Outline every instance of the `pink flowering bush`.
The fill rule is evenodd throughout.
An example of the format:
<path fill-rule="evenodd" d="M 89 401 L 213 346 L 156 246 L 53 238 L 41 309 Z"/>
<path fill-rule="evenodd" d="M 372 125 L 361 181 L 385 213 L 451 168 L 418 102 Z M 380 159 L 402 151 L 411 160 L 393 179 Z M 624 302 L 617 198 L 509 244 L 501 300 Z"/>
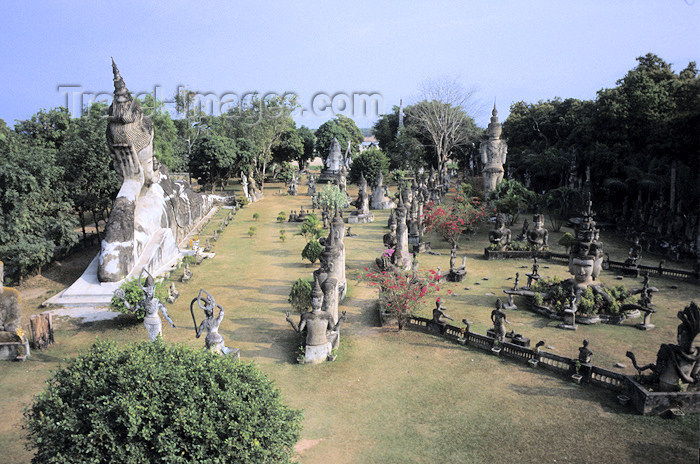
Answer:
<path fill-rule="evenodd" d="M 365 273 L 360 276 L 361 280 L 367 281 L 370 285 L 379 287 L 379 297 L 380 305 L 395 316 L 399 324 L 400 331 L 409 317 L 417 313 L 425 301 L 426 296 L 439 290 L 439 284 L 436 280 L 437 273 L 432 270 L 423 277 L 414 277 L 401 271 L 372 271 L 368 268 L 364 268 Z"/>

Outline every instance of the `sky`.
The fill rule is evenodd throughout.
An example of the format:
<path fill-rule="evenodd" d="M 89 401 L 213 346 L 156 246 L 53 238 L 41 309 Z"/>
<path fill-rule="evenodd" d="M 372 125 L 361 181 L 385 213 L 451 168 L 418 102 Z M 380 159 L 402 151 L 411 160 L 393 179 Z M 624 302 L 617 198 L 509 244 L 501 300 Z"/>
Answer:
<path fill-rule="evenodd" d="M 652 51 L 680 71 L 691 61 L 700 61 L 700 0 L 570 1 L 366 1 L 197 1 L 49 1 L 3 2 L 0 24 L 0 117 L 13 127 L 15 119 L 26 119 L 39 110 L 67 105 L 77 117 L 82 105 L 98 94 L 103 101 L 113 92 L 111 60 L 113 56 L 131 93 L 154 92 L 159 99 L 170 100 L 180 85 L 209 95 L 208 113 L 229 108 L 236 97 L 249 93 L 295 93 L 302 108 L 295 116 L 296 124 L 315 128 L 338 113 L 352 117 L 361 128 L 371 127 L 378 115 L 388 112 L 403 99 L 404 105 L 420 100 L 420 83 L 445 77 L 474 92 L 472 112 L 477 124 L 486 127 L 494 101 L 502 121 L 515 101 L 535 102 L 556 97 L 594 99 L 598 90 L 611 87 L 636 65 L 636 58 Z"/>

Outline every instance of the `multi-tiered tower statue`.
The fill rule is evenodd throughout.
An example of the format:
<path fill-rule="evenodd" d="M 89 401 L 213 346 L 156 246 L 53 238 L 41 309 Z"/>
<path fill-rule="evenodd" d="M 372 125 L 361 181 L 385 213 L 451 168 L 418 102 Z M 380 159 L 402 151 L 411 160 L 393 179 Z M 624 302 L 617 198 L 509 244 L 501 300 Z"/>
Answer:
<path fill-rule="evenodd" d="M 484 188 L 486 195 L 495 189 L 499 182 L 503 179 L 504 171 L 503 165 L 505 164 L 507 152 L 507 143 L 500 139 L 502 128 L 498 120 L 496 107 L 494 103 L 491 119 L 487 129 L 488 139 L 480 144 L 480 149 L 481 159 L 484 166 L 482 173 L 484 181 Z"/>

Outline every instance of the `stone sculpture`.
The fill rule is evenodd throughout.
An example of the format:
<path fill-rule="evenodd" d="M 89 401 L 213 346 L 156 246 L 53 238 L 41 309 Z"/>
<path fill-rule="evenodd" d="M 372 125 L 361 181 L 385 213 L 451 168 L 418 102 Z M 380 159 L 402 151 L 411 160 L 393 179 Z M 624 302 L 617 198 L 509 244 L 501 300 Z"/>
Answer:
<path fill-rule="evenodd" d="M 656 391 L 679 391 L 683 385 L 697 385 L 700 377 L 700 366 L 697 362 L 700 358 L 700 348 L 694 344 L 695 338 L 700 332 L 700 308 L 692 301 L 689 306 L 678 312 L 677 317 L 681 320 L 677 332 L 677 344 L 662 344 L 657 354 L 656 362 L 642 366 L 638 365 L 634 353 L 629 350 L 626 354 L 632 361 L 640 376 L 643 384 L 653 387 Z M 651 370 L 651 375 L 642 376 L 642 371 Z"/>
<path fill-rule="evenodd" d="M 263 192 L 257 185 L 257 183 L 253 175 L 252 168 L 248 173 L 248 187 L 250 202 L 256 202 L 263 198 Z"/>
<path fill-rule="evenodd" d="M 226 355 L 230 353 L 231 349 L 225 346 L 224 338 L 218 331 L 220 325 L 224 316 L 224 310 L 222 306 L 216 303 L 213 296 L 201 288 L 198 296 L 191 300 L 190 309 L 193 320 L 196 338 L 199 338 L 206 329 L 207 333 L 205 340 L 205 349 L 209 350 L 215 353 Z M 204 313 L 204 318 L 198 326 L 194 312 L 194 307 L 195 301 Z M 215 308 L 219 308 L 219 313 L 217 317 L 214 317 Z"/>
<path fill-rule="evenodd" d="M 480 148 L 481 160 L 484 166 L 482 173 L 484 180 L 484 189 L 486 196 L 495 189 L 499 182 L 503 179 L 504 171 L 503 165 L 505 164 L 507 152 L 507 143 L 500 139 L 502 128 L 498 120 L 496 107 L 494 103 L 491 119 L 487 129 L 488 139 L 480 144 Z"/>
<path fill-rule="evenodd" d="M 358 196 L 351 204 L 358 209 L 347 218 L 348 223 L 364 223 L 373 222 L 374 218 L 374 214 L 369 211 L 369 197 L 366 191 L 367 183 L 363 175 L 361 175 L 359 183 Z"/>
<path fill-rule="evenodd" d="M 635 303 L 622 305 L 622 311 L 637 310 L 644 312 L 644 319 L 642 323 L 635 325 L 641 330 L 648 330 L 655 327 L 651 322 L 651 315 L 657 311 L 653 306 L 652 301 L 653 293 L 658 292 L 658 288 L 649 285 L 649 278 L 648 273 L 645 273 L 643 277 L 643 284 L 641 288 L 635 288 L 630 291 L 630 295 L 639 294 L 639 302 Z"/>
<path fill-rule="evenodd" d="M 582 364 L 590 364 L 592 359 L 593 352 L 588 348 L 589 342 L 587 339 L 583 339 L 582 345 L 579 349 L 578 361 Z"/>
<path fill-rule="evenodd" d="M 502 250 L 503 250 L 507 247 L 511 240 L 511 230 L 505 226 L 505 219 L 502 214 L 497 214 L 496 220 L 494 224 L 494 228 L 489 232 L 489 240 L 491 244 L 496 245 Z"/>
<path fill-rule="evenodd" d="M 455 282 L 459 282 L 463 281 L 466 275 L 466 256 L 464 256 L 461 266 L 457 265 L 456 259 L 457 259 L 456 251 L 457 247 L 457 243 L 453 241 L 453 243 L 450 254 L 449 270 L 448 277 L 448 281 Z"/>
<path fill-rule="evenodd" d="M 137 101 L 133 99 L 113 61 L 114 85 L 114 99 L 109 109 L 109 120 L 106 133 L 107 142 L 114 161 L 114 168 L 122 179 L 122 184 L 112 209 L 101 244 L 97 273 L 100 282 L 117 282 L 128 276 L 136 265 L 143 266 L 153 273 L 179 254 L 177 243 L 184 238 L 213 205 L 208 197 L 196 193 L 184 182 L 172 182 L 166 168 L 159 166 L 153 150 L 153 125 L 149 117 L 144 115 Z"/>
<path fill-rule="evenodd" d="M 308 186 L 307 195 L 313 197 L 315 197 L 316 193 L 316 185 L 315 176 L 309 172 L 307 176 L 308 178 Z"/>
<path fill-rule="evenodd" d="M 397 241 L 392 261 L 396 266 L 405 271 L 409 271 L 411 268 L 411 259 L 409 258 L 408 237 L 408 231 L 406 221 L 407 211 L 402 198 L 400 198 L 398 207 L 395 209 L 396 213 L 397 227 L 396 231 Z"/>
<path fill-rule="evenodd" d="M 505 340 L 506 332 L 505 324 L 508 322 L 506 316 L 505 312 L 503 310 L 503 304 L 499 297 L 495 304 L 495 308 L 492 312 L 490 317 L 493 324 L 493 330 L 495 334 L 495 338 L 500 342 L 503 342 Z"/>
<path fill-rule="evenodd" d="M 447 309 L 442 306 L 441 298 L 437 298 L 432 314 L 432 328 L 437 329 L 440 333 L 444 333 L 446 326 L 446 322 L 444 322 L 443 318 L 454 322 L 454 319 L 447 315 L 445 311 Z"/>
<path fill-rule="evenodd" d="M 572 243 L 569 255 L 569 272 L 574 275 L 573 280 L 565 281 L 581 290 L 589 286 L 594 286 L 594 280 L 596 280 L 602 268 L 603 254 L 603 244 L 598 239 L 599 232 L 593 219 L 592 203 L 589 198 L 587 210 L 583 214 L 583 218 L 580 224 L 576 227 L 575 238 Z M 605 292 L 597 292 L 606 295 Z"/>
<path fill-rule="evenodd" d="M 296 175 L 293 172 L 290 181 L 289 179 L 288 186 L 288 195 L 292 196 L 296 196 L 298 192 L 298 183 Z"/>
<path fill-rule="evenodd" d="M 300 359 L 300 362 L 313 364 L 322 362 L 325 360 L 333 361 L 333 357 L 332 350 L 337 348 L 339 341 L 339 329 L 346 317 L 346 313 L 344 310 L 336 323 L 334 322 L 332 314 L 321 309 L 323 304 L 324 294 L 320 287 L 318 279 L 315 279 L 311 295 L 311 304 L 312 310 L 301 315 L 300 321 L 298 325 L 290 318 L 290 313 L 286 311 L 286 320 L 298 334 L 302 334 L 306 330 L 304 357 Z"/>
<path fill-rule="evenodd" d="M 176 290 L 175 284 L 176 283 L 172 282 L 171 283 L 168 290 L 168 295 L 167 300 L 166 298 L 167 303 L 172 304 L 176 301 L 179 296 L 179 291 Z"/>
<path fill-rule="evenodd" d="M 548 230 L 544 228 L 544 214 L 535 214 L 533 217 L 533 228 L 527 231 L 527 238 L 528 242 L 531 246 L 537 250 L 541 250 L 543 248 L 548 247 Z"/>
<path fill-rule="evenodd" d="M 131 311 L 135 311 L 139 306 L 145 308 L 144 326 L 145 326 L 150 340 L 153 341 L 160 335 L 162 335 L 162 324 L 158 312 L 161 311 L 165 319 L 175 328 L 175 325 L 168 315 L 166 307 L 159 299 L 155 298 L 155 281 L 151 275 L 147 270 L 142 270 L 138 279 L 139 285 L 143 292 L 143 298 L 137 303 L 136 307 L 132 307 L 130 303 L 125 299 L 125 293 L 123 289 L 117 289 L 113 294 L 120 299 L 126 308 Z M 143 272 L 147 273 L 145 286 L 141 285 L 141 281 Z"/>
<path fill-rule="evenodd" d="M 21 300 L 19 292 L 13 288 L 3 286 L 4 272 L 4 264 L 0 260 L 0 360 L 23 360 L 30 355 L 29 342 L 27 338 L 24 334 L 21 327 Z"/>
<path fill-rule="evenodd" d="M 192 278 L 193 274 L 191 270 L 190 271 L 189 263 L 185 263 L 185 268 L 184 266 L 183 274 L 181 278 L 181 282 L 185 283 L 189 281 Z"/>
<path fill-rule="evenodd" d="M 528 278 L 526 285 L 526 289 L 530 289 L 532 284 L 541 278 L 541 277 L 538 272 L 539 266 L 538 262 L 537 261 L 537 257 L 533 257 L 533 264 L 532 269 L 530 273 L 525 273 Z"/>
<path fill-rule="evenodd" d="M 321 266 L 314 273 L 315 280 L 318 280 L 324 296 L 323 301 L 323 310 L 329 312 L 332 316 L 335 323 L 338 317 L 338 306 L 340 301 L 344 298 L 346 289 L 345 260 L 345 252 L 343 240 L 345 230 L 343 220 L 337 209 L 335 216 L 331 222 L 330 227 L 329 234 L 324 241 L 324 249 L 320 255 L 319 259 Z"/>
<path fill-rule="evenodd" d="M 389 198 L 386 187 L 383 183 L 383 175 L 380 171 L 375 184 L 372 188 L 371 199 L 371 208 L 379 210 L 390 209 L 395 208 L 395 203 Z"/>

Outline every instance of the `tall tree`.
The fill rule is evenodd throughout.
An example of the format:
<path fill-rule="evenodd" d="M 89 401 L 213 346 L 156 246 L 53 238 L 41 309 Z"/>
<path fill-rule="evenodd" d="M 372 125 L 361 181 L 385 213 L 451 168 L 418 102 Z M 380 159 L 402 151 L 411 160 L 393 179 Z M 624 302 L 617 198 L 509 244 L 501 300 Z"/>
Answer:
<path fill-rule="evenodd" d="M 68 200 L 62 180 L 63 170 L 57 161 L 56 149 L 45 146 L 44 141 L 35 142 L 24 135 L 11 135 L 8 142 L 0 148 L 0 183 L 3 187 L 0 191 L 0 259 L 8 264 L 8 269 L 17 268 L 21 277 L 36 269 L 41 273 L 41 267 L 51 261 L 57 249 L 66 249 L 77 243 L 77 235 L 74 231 L 77 224 L 72 214 L 71 204 Z"/>
<path fill-rule="evenodd" d="M 351 154 L 354 155 L 358 153 L 360 144 L 363 142 L 364 138 L 361 131 L 357 126 L 353 120 L 343 115 L 339 115 L 334 118 L 325 122 L 315 131 L 316 141 L 316 153 L 323 157 L 324 162 L 329 153 L 333 139 L 337 138 L 342 152 L 344 153 L 348 146 L 348 141 L 350 144 Z"/>
<path fill-rule="evenodd" d="M 437 166 L 440 170 L 444 168 L 447 159 L 453 154 L 453 150 L 471 143 L 475 140 L 478 132 L 470 114 L 474 109 L 473 91 L 464 89 L 457 81 L 444 78 L 442 79 L 424 81 L 421 85 L 421 96 L 422 100 L 406 110 L 406 115 L 412 119 L 415 125 L 421 129 L 429 138 L 435 153 Z M 473 130 L 464 130 L 471 127 Z"/>
<path fill-rule="evenodd" d="M 146 94 L 140 103 L 142 109 L 146 115 L 150 117 L 154 127 L 154 153 L 159 162 L 167 167 L 171 171 L 182 171 L 186 166 L 185 153 L 177 149 L 178 141 L 178 130 L 169 113 L 165 108 L 165 104 L 160 100 L 155 99 L 152 95 Z"/>
<path fill-rule="evenodd" d="M 86 236 L 86 213 L 91 213 L 96 230 L 98 241 L 100 240 L 99 224 L 98 220 L 111 206 L 120 185 L 118 177 L 112 166 L 112 161 L 106 141 L 105 133 L 108 120 L 102 116 L 107 105 L 95 103 L 79 118 L 73 119 L 64 141 L 58 153 L 58 161 L 64 172 L 63 178 L 68 197 L 78 215 L 84 240 Z"/>
<path fill-rule="evenodd" d="M 42 145 L 49 148 L 59 149 L 64 140 L 71 121 L 71 117 L 67 108 L 63 107 L 57 107 L 47 111 L 43 109 L 33 115 L 27 120 L 18 121 L 15 125 L 15 132 L 24 136 L 33 141 L 33 143 Z"/>

